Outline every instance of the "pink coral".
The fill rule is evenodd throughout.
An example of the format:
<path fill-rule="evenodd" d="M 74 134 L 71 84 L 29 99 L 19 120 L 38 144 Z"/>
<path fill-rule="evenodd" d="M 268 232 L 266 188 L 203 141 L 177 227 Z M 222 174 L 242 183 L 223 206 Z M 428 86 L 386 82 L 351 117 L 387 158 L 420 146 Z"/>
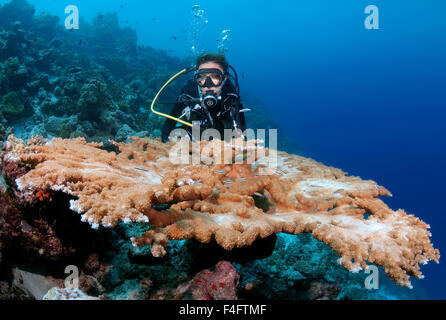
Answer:
<path fill-rule="evenodd" d="M 220 261 L 215 267 L 214 271 L 208 270 L 204 270 L 199 273 L 191 280 L 189 289 L 194 300 L 233 300 L 237 299 L 236 292 L 240 277 L 231 263 L 224 261 Z"/>
<path fill-rule="evenodd" d="M 236 295 L 240 277 L 230 262 L 224 261 L 219 261 L 212 270 L 206 269 L 198 273 L 190 281 L 180 284 L 175 290 L 162 289 L 152 296 L 151 299 L 172 299 L 176 300 L 181 299 L 204 300 L 237 300 L 237 295 Z"/>

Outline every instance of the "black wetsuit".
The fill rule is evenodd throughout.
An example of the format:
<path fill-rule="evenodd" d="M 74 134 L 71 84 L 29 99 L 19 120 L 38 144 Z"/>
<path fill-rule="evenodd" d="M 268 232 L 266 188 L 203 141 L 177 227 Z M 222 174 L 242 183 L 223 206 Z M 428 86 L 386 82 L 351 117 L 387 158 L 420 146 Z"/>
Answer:
<path fill-rule="evenodd" d="M 239 96 L 234 93 L 236 91 L 232 83 L 228 80 L 224 85 L 221 92 L 221 99 L 213 109 L 208 109 L 209 114 L 202 108 L 193 108 L 198 104 L 200 107 L 200 103 L 187 103 L 187 100 L 199 98 L 199 93 L 197 85 L 190 79 L 184 87 L 172 110 L 171 115 L 178 118 L 183 114 L 187 107 L 190 107 L 189 118 L 185 115 L 180 119 L 191 123 L 194 121 L 200 121 L 200 135 L 205 129 L 213 128 L 219 131 L 222 140 L 224 137 L 224 129 L 229 129 L 234 130 L 234 121 L 237 128 L 240 133 L 246 130 L 246 124 L 244 114 L 239 112 L 243 107 Z M 179 128 L 186 130 L 191 137 L 192 128 L 171 119 L 166 119 L 162 131 L 162 141 L 165 142 L 169 140 L 169 136 L 172 130 Z"/>

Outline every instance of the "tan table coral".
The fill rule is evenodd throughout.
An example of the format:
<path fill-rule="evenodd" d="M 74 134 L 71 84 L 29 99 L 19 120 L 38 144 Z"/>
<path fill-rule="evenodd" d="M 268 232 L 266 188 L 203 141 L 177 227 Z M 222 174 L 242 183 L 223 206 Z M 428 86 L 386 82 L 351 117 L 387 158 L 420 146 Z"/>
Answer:
<path fill-rule="evenodd" d="M 157 140 L 134 138 L 130 144 L 114 143 L 120 150 L 119 154 L 100 149 L 98 144 L 91 144 L 80 138 L 70 140 L 54 139 L 49 143 L 36 140 L 26 145 L 12 136 L 8 139 L 6 157 L 27 164 L 31 170 L 16 181 L 18 188 L 31 196 L 36 189 L 62 191 L 78 198 L 70 203 L 71 209 L 81 214 L 81 219 L 95 227 L 113 227 L 119 222 L 148 222 L 154 228 L 132 241 L 134 245 L 152 245 L 152 255 L 163 256 L 169 239 L 194 239 L 206 243 L 213 240 L 226 249 L 251 245 L 256 239 L 280 232 L 292 233 L 311 232 L 314 237 L 330 246 L 340 257 L 339 262 L 350 271 L 356 272 L 366 267 L 366 262 L 381 265 L 389 276 L 400 285 L 410 287 L 409 275 L 423 277 L 418 266 L 431 260 L 438 262 L 440 255 L 432 246 L 427 224 L 402 210 L 393 211 L 377 196 L 392 195 L 386 189 L 369 180 L 365 181 L 332 167 L 328 167 L 314 160 L 277 151 L 277 167 L 271 167 L 273 152 L 257 147 L 254 141 L 241 148 L 239 142 L 224 143 L 220 141 L 204 142 L 194 145 L 190 151 L 193 156 L 203 156 L 193 164 L 175 164 L 180 157 L 171 152 L 173 143 L 164 144 Z M 169 209 L 159 210 L 161 204 L 170 204 Z M 233 163 L 220 163 L 223 158 Z M 221 151 L 229 151 L 229 156 Z"/>

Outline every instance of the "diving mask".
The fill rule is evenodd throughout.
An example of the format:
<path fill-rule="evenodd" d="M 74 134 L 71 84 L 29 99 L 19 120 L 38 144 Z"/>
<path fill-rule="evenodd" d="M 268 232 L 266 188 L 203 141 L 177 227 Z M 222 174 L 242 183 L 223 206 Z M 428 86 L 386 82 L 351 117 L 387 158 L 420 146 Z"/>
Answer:
<path fill-rule="evenodd" d="M 221 86 L 224 81 L 225 77 L 225 76 L 219 69 L 215 69 L 209 68 L 210 69 L 203 68 L 205 69 L 200 69 L 196 71 L 194 77 L 194 81 L 199 87 L 204 88 L 218 87 Z"/>

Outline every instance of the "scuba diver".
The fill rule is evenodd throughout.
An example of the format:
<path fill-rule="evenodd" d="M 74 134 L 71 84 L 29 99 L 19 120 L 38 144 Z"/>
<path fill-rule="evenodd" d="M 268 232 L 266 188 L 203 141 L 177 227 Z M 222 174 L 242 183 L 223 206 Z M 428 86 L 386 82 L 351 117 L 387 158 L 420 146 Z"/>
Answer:
<path fill-rule="evenodd" d="M 153 106 L 157 96 L 152 104 L 152 111 L 167 118 L 162 129 L 162 141 L 166 142 L 174 136 L 175 130 L 179 128 L 185 130 L 192 140 L 192 121 L 199 121 L 200 127 L 200 132 L 212 128 L 218 131 L 222 140 L 224 137 L 224 129 L 231 129 L 231 137 L 244 137 L 243 133 L 246 129 L 244 112 L 251 110 L 243 108 L 239 94 L 239 88 L 237 74 L 233 68 L 229 65 L 224 55 L 218 54 L 206 53 L 197 58 L 196 67 L 185 69 L 169 80 L 159 93 L 177 76 L 182 73 L 194 71 L 194 76 L 193 80 L 188 80 L 181 93 L 174 104 L 171 115 L 166 115 L 154 110 Z M 229 73 L 229 69 L 233 71 L 234 75 Z"/>

